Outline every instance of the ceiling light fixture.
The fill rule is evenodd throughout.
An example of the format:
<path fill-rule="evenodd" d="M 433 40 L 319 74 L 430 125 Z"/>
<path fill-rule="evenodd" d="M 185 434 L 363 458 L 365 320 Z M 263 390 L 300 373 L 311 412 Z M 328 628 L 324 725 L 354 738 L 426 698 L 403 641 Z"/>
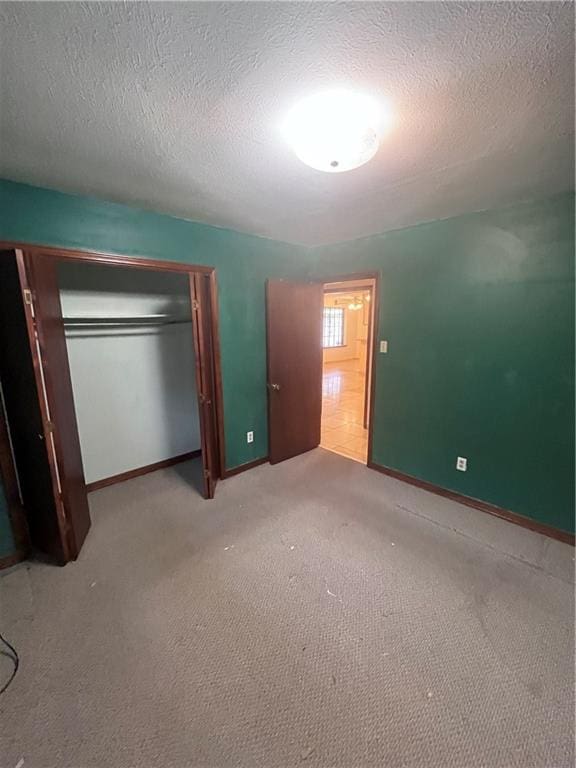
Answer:
<path fill-rule="evenodd" d="M 335 90 L 309 97 L 298 103 L 289 113 L 283 127 L 283 134 L 300 160 L 315 169 L 331 173 L 336 173 L 351 170 L 368 162 L 378 151 L 380 134 L 385 126 L 387 116 L 374 100 L 365 95 L 344 90 Z"/>

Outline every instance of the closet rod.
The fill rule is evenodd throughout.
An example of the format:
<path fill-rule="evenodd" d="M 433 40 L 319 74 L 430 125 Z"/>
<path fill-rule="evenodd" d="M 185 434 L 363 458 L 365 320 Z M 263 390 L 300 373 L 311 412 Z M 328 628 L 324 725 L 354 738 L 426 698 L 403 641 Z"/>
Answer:
<path fill-rule="evenodd" d="M 96 317 L 91 317 L 87 316 L 79 317 L 63 317 L 64 327 L 70 327 L 117 326 L 156 325 L 161 325 L 182 324 L 191 322 L 191 318 L 177 318 L 166 315 L 151 315 L 148 316 Z"/>

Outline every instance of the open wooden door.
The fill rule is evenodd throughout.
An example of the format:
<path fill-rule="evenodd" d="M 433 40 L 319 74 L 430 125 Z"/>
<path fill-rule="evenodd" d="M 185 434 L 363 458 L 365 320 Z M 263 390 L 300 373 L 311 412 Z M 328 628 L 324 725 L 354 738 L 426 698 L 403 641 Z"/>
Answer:
<path fill-rule="evenodd" d="M 3 285 L 1 294 L 10 302 L 5 310 L 8 327 L 2 339 L 4 381 L 3 388 L 32 545 L 63 564 L 77 557 L 90 526 L 90 521 L 69 369 L 57 278 L 57 260 L 50 256 L 17 250 L 11 254 L 0 254 Z"/>
<path fill-rule="evenodd" d="M 322 333 L 323 287 L 321 283 L 299 283 L 281 280 L 269 280 L 267 284 L 267 339 L 269 426 L 269 460 L 274 464 L 317 447 L 320 442 L 322 402 Z"/>
<path fill-rule="evenodd" d="M 210 275 L 203 273 L 192 273 L 190 278 L 196 369 L 196 375 L 201 434 L 204 487 L 204 497 L 210 499 L 214 497 L 216 484 L 220 474 L 216 414 L 216 383 L 215 360 L 212 338 L 212 308 Z"/>

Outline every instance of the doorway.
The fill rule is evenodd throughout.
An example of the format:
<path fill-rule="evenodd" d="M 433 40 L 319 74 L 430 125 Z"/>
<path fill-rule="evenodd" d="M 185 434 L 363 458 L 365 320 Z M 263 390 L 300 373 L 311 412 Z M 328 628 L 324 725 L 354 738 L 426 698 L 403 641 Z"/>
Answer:
<path fill-rule="evenodd" d="M 368 462 L 368 446 L 371 380 L 371 356 L 369 352 L 373 336 L 374 278 L 361 281 L 345 281 L 324 284 L 322 344 L 323 349 L 321 447 L 364 464 Z"/>
<path fill-rule="evenodd" d="M 315 281 L 301 282 L 285 280 L 268 280 L 266 292 L 267 329 L 267 361 L 269 460 L 275 464 L 320 446 L 362 463 L 370 465 L 374 377 L 372 373 L 376 344 L 375 330 L 378 320 L 379 274 L 374 272 Z"/>

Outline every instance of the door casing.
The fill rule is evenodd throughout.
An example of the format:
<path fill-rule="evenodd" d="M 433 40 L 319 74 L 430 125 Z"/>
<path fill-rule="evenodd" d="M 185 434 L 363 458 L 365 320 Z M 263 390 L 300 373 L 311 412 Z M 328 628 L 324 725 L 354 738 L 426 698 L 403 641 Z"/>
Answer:
<path fill-rule="evenodd" d="M 372 303 L 371 334 L 368 344 L 367 355 L 370 359 L 371 366 L 368 427 L 368 448 L 367 465 L 372 464 L 373 440 L 376 368 L 378 351 L 380 296 L 380 282 L 381 276 L 380 272 L 372 271 L 370 272 L 362 272 L 342 274 L 326 274 L 309 281 L 321 284 L 344 282 L 352 283 L 356 281 L 373 280 Z M 269 445 L 270 443 L 270 418 L 268 423 Z"/>
<path fill-rule="evenodd" d="M 368 428 L 368 444 L 367 467 L 372 463 L 374 414 L 375 387 L 378 353 L 380 294 L 380 286 L 381 272 L 365 272 L 330 275 L 325 275 L 315 280 L 323 284 L 332 283 L 361 281 L 370 279 L 374 280 L 372 296 L 372 316 L 370 329 L 371 333 L 367 355 L 371 355 L 371 367 Z"/>
<path fill-rule="evenodd" d="M 365 381 L 364 406 L 363 423 L 366 430 L 369 424 L 369 416 L 370 394 L 369 389 L 372 379 L 371 375 L 372 371 L 372 342 L 374 318 L 374 285 L 365 286 L 361 285 L 356 285 L 354 281 L 337 281 L 340 282 L 352 282 L 352 285 L 335 288 L 324 288 L 324 294 L 335 294 L 348 291 L 352 292 L 368 292 L 370 296 L 370 317 L 368 331 L 366 360 Z"/>

